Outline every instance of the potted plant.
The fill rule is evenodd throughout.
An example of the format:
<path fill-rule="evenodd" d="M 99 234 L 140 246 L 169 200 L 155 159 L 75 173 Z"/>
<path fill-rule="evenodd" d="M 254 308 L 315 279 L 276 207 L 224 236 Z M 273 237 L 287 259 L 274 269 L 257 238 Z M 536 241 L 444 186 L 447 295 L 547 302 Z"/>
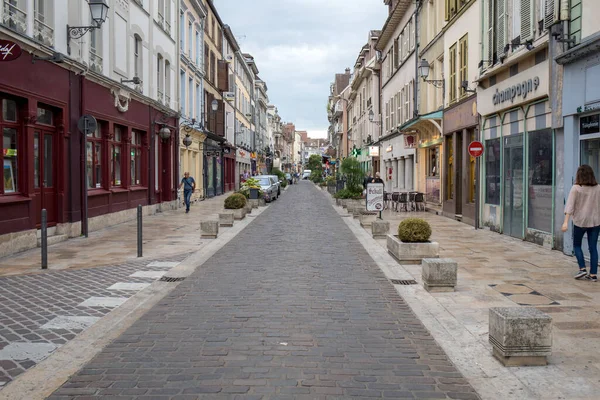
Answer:
<path fill-rule="evenodd" d="M 243 194 L 239 193 L 234 193 L 227 197 L 224 202 L 224 209 L 233 211 L 234 219 L 239 220 L 243 219 L 246 214 L 246 198 Z"/>
<path fill-rule="evenodd" d="M 259 193 L 261 188 L 258 180 L 253 178 L 248 178 L 245 183 L 245 186 L 247 186 L 249 190 L 249 199 L 255 200 L 259 198 Z"/>
<path fill-rule="evenodd" d="M 432 232 L 431 227 L 428 222 L 420 218 L 406 218 L 398 225 L 398 235 L 387 234 L 387 248 L 389 253 L 401 264 L 420 264 L 423 258 L 439 258 L 439 243 L 429 241 Z"/>

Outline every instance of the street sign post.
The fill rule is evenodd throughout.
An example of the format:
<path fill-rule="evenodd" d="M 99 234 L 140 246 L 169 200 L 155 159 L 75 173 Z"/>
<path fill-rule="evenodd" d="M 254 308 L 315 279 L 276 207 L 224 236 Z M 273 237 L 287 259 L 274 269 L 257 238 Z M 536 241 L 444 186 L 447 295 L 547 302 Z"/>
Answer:
<path fill-rule="evenodd" d="M 475 190 L 476 194 L 475 199 L 475 229 L 478 230 L 480 201 L 479 192 L 480 188 L 479 181 L 479 158 L 483 155 L 484 151 L 484 147 L 482 142 L 478 141 L 472 141 L 468 147 L 468 151 L 471 156 L 475 158 L 476 166 L 475 165 L 476 175 L 475 179 L 476 181 L 476 186 Z"/>
<path fill-rule="evenodd" d="M 88 193 L 87 170 L 87 137 L 90 132 L 96 131 L 97 127 L 97 121 L 92 115 L 82 115 L 78 121 L 78 128 L 82 135 L 82 151 L 83 157 L 82 174 L 83 202 L 82 229 L 82 233 L 87 239 L 88 235 Z"/>
<path fill-rule="evenodd" d="M 381 220 L 381 213 L 383 209 L 384 205 L 384 183 L 368 183 L 366 190 L 366 210 L 379 212 L 379 217 Z"/>

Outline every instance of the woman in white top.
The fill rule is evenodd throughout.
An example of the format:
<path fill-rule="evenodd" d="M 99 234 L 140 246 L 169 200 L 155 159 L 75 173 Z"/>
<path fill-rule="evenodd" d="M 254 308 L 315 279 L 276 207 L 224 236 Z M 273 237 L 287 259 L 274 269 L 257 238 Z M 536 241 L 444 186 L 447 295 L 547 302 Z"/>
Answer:
<path fill-rule="evenodd" d="M 595 178 L 592 168 L 588 165 L 582 165 L 577 170 L 575 183 L 572 187 L 565 208 L 565 218 L 562 227 L 562 231 L 566 232 L 568 228 L 569 217 L 572 217 L 574 226 L 573 237 L 573 246 L 575 255 L 580 269 L 574 277 L 576 279 L 585 279 L 597 283 L 598 255 L 597 244 L 600 231 L 600 187 Z M 581 247 L 584 234 L 587 234 L 588 244 L 590 255 L 590 274 L 587 273 L 583 252 Z"/>

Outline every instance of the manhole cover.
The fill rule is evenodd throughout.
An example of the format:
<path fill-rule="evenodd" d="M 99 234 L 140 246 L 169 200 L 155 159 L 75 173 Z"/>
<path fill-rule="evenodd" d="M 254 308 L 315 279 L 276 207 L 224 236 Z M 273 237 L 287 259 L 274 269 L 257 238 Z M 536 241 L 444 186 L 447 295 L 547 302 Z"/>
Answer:
<path fill-rule="evenodd" d="M 413 285 L 418 283 L 414 280 L 398 280 L 392 279 L 391 282 L 396 285 Z"/>
<path fill-rule="evenodd" d="M 181 281 L 185 279 L 185 277 L 168 277 L 162 276 L 164 277 L 160 278 L 160 281 L 169 282 L 176 282 Z"/>

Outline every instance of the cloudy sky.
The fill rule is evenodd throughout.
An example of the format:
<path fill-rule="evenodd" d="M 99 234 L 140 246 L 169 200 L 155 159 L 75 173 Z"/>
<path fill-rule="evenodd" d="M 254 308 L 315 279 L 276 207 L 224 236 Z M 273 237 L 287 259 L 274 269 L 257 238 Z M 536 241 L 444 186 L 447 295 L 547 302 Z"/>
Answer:
<path fill-rule="evenodd" d="M 361 47 L 367 42 L 369 30 L 382 28 L 387 16 L 387 9 L 382 0 L 213 0 L 224 23 L 230 26 L 243 51 L 253 55 L 260 71 L 259 75 L 267 84 L 270 103 L 276 105 L 283 120 L 295 123 L 297 130 L 307 130 L 310 137 L 325 137 L 328 125 L 326 107 L 329 88 L 335 73 L 343 73 L 346 67 L 352 68 Z"/>

